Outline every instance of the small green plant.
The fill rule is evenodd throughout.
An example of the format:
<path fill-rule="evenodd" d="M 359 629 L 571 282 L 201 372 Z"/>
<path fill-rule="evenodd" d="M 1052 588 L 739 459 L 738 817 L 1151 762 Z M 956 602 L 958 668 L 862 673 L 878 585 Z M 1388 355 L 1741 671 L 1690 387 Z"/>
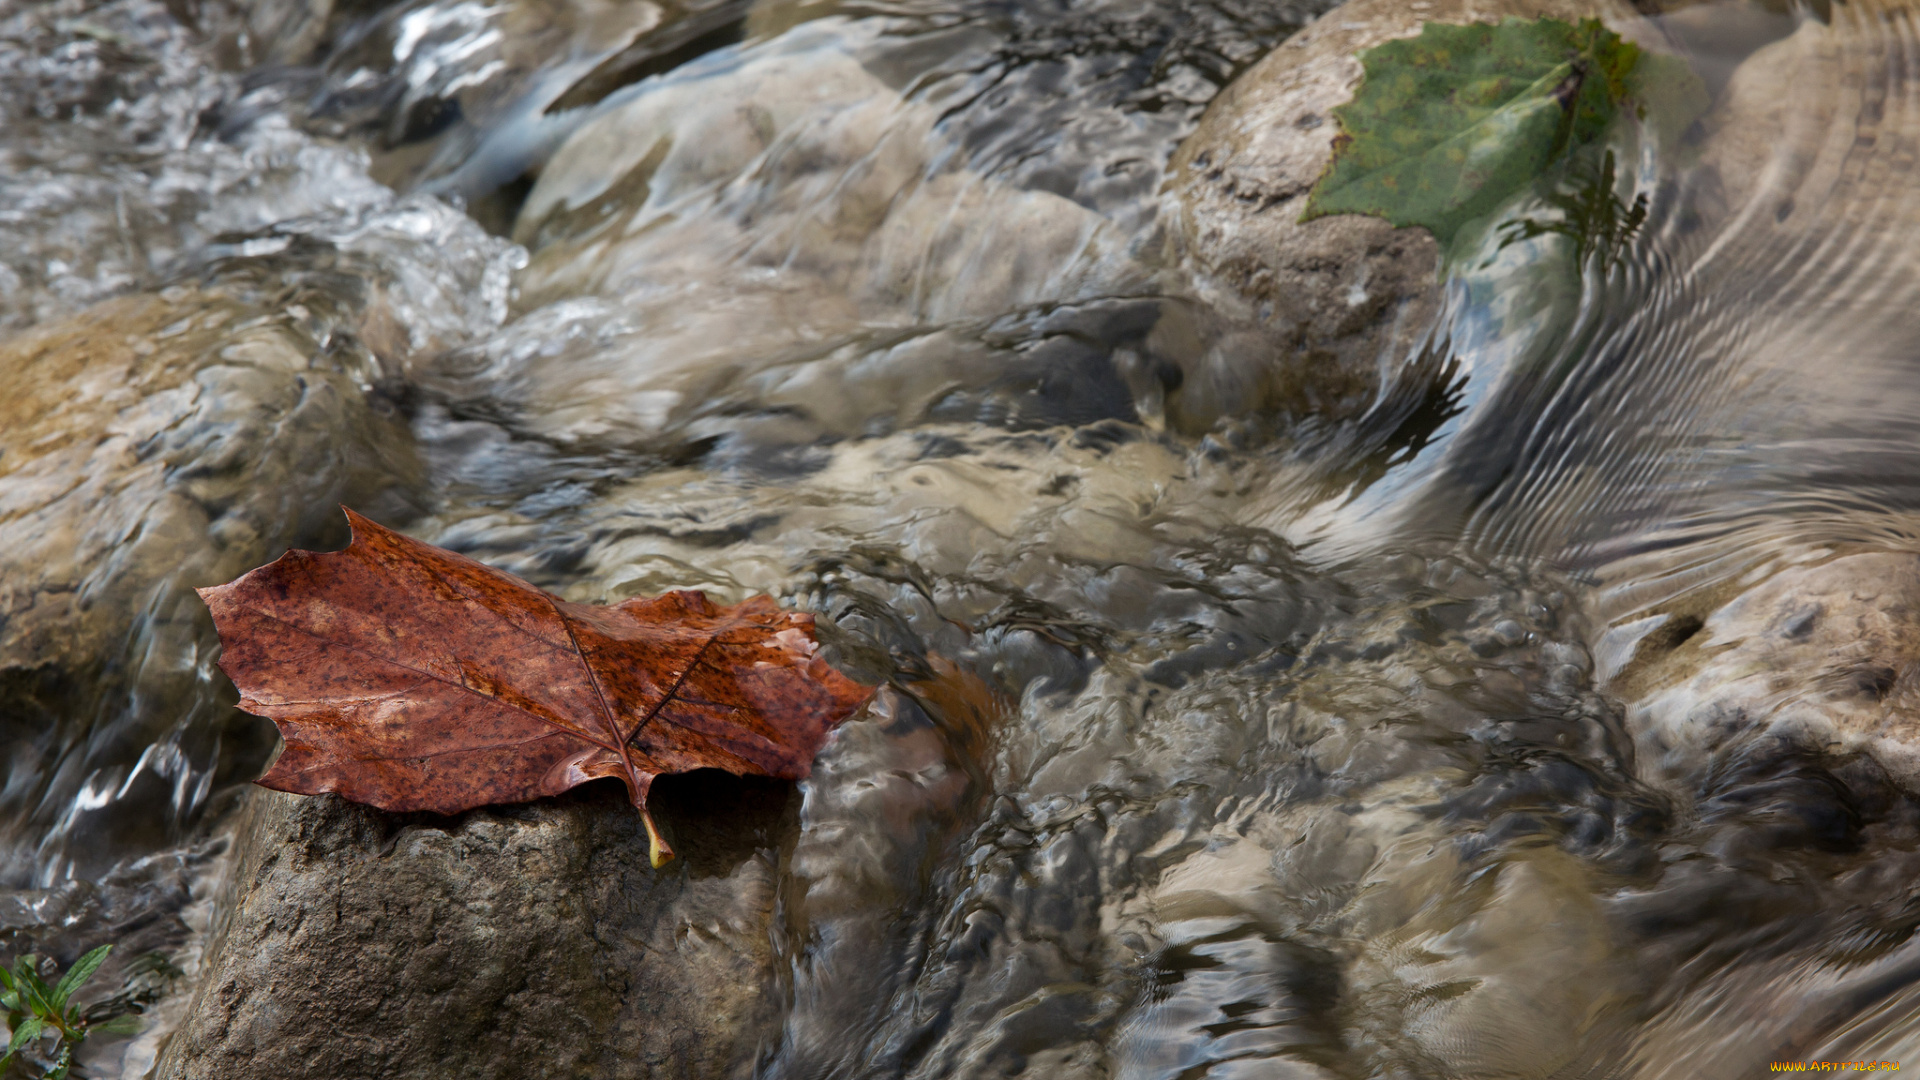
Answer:
<path fill-rule="evenodd" d="M 71 1067 L 73 1052 L 91 1034 L 129 1034 L 138 1029 L 137 1004 L 130 1001 L 114 1008 L 115 1000 L 84 1010 L 72 1000 L 103 964 L 114 946 L 105 944 L 86 953 L 51 987 L 40 975 L 40 957 L 30 954 L 17 957 L 11 971 L 0 965 L 0 1008 L 5 1008 L 10 1037 L 4 1054 L 0 1054 L 0 1070 L 17 1060 L 33 1060 L 45 1080 L 65 1080 Z M 38 1045 L 54 1035 L 54 1044 L 43 1056 Z"/>
<path fill-rule="evenodd" d="M 1574 192 L 1558 191 L 1543 199 L 1559 215 L 1546 220 L 1530 218 L 1507 222 L 1501 226 L 1501 247 L 1550 234 L 1562 235 L 1572 242 L 1575 265 L 1584 271 L 1590 257 L 1597 256 L 1603 274 L 1620 260 L 1626 247 L 1646 221 L 1648 212 L 1647 197 L 1640 193 L 1630 205 L 1616 195 L 1616 165 L 1614 152 L 1608 149 L 1596 171 L 1573 169 L 1570 178 L 1580 186 Z"/>

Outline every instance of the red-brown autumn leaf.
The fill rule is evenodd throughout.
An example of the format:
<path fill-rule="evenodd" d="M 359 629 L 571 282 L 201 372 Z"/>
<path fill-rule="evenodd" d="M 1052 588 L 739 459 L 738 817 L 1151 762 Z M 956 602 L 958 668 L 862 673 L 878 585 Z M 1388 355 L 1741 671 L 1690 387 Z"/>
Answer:
<path fill-rule="evenodd" d="M 301 794 L 331 793 L 389 810 L 450 812 L 556 794 L 595 778 L 621 777 L 644 817 L 649 784 L 659 775 L 711 767 L 741 774 L 803 779 L 829 731 L 869 698 L 871 691 L 836 672 L 819 656 L 812 615 L 782 610 L 765 595 L 723 608 L 698 591 L 678 591 L 609 607 L 565 602 L 510 574 L 391 531 L 347 510 L 354 537 L 346 550 L 328 553 L 295 551 L 226 585 L 199 590 L 214 617 L 223 645 L 221 666 L 241 691 L 241 708 L 276 722 L 286 747 L 259 784 Z M 672 855 L 647 815 L 656 867 Z"/>

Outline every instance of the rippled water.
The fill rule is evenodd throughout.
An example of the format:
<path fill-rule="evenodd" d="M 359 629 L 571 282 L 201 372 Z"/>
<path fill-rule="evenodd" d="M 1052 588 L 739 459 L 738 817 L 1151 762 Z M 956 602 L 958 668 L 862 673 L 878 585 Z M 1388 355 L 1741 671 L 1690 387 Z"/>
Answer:
<path fill-rule="evenodd" d="M 193 594 L 287 548 L 341 543 L 337 501 L 586 601 L 697 586 L 729 600 L 762 591 L 820 612 L 838 662 L 893 689 L 839 734 L 809 782 L 775 935 L 785 1009 L 759 1063 L 762 1076 L 1743 1076 L 1785 1058 L 1897 1059 L 1920 1042 L 1920 824 L 1907 630 L 1920 443 L 1911 343 L 1920 339 L 1913 11 L 1881 0 L 1810 9 L 1717 2 L 1655 13 L 1644 29 L 1691 58 L 1722 110 L 1675 138 L 1621 143 L 1621 192 L 1646 197 L 1647 221 L 1614 261 L 1577 265 L 1548 237 L 1460 259 L 1421 353 L 1389 360 L 1375 403 L 1348 419 L 1234 396 L 1275 358 L 1252 346 L 1183 368 L 1155 330 L 1216 316 L 1161 243 L 1167 163 L 1217 91 L 1320 11 L 1312 3 L 617 0 L 0 2 L 0 333 L 35 350 L 25 378 L 122 348 L 141 392 L 28 385 L 1 411 L 22 468 L 0 455 L 0 513 L 40 586 L 10 594 L 0 616 L 32 628 L 28 596 L 76 596 L 75 634 L 45 665 L 0 669 L 7 772 L 0 794 L 0 949 L 72 952 L 107 936 L 192 957 L 231 799 L 271 749 L 268 725 L 236 713 Z M 1868 718 L 1881 742 L 1767 724 L 1798 709 Z M 1812 611 L 1776 634 L 1768 602 Z"/>

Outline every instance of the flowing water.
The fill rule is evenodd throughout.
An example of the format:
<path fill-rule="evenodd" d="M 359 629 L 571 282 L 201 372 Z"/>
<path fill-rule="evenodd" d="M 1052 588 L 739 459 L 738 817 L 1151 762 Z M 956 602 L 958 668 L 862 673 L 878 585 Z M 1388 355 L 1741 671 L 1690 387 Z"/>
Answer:
<path fill-rule="evenodd" d="M 1155 332 L 1206 303 L 1161 253 L 1166 165 L 1216 92 L 1321 11 L 1311 0 L 496 0 L 0 0 L 0 336 L 98 350 L 107 334 L 139 355 L 224 357 L 103 413 L 57 396 L 36 408 L 123 452 L 53 461 L 27 480 L 67 493 L 14 522 L 8 544 L 50 553 L 59 506 L 88 500 L 59 551 L 134 552 L 72 570 L 70 588 L 112 611 L 72 676 L 9 684 L 0 806 L 0 950 L 72 952 L 109 937 L 192 960 L 227 807 L 272 748 L 268 724 L 238 714 L 192 593 L 286 548 L 342 543 L 336 501 L 585 601 L 697 586 L 730 601 L 761 591 L 818 612 L 842 667 L 895 689 L 840 731 L 809 779 L 775 929 L 783 1010 L 758 1070 L 771 1077 L 1747 1076 L 1780 1059 L 1920 1059 L 1920 776 L 1898 735 L 1920 692 L 1903 654 L 1920 497 L 1919 43 L 1912 9 L 1884 0 L 1792 8 L 1728 0 L 1651 12 L 1646 26 L 1724 98 L 1717 136 L 1621 145 L 1621 194 L 1646 196 L 1647 219 L 1615 257 L 1576 265 L 1550 237 L 1461 259 L 1420 354 L 1386 359 L 1376 404 L 1347 420 L 1236 401 L 1229 388 L 1274 360 L 1253 347 L 1183 371 Z M 1754 693 L 1727 598 L 1771 586 L 1844 624 L 1885 590 L 1893 630 L 1852 643 L 1859 670 L 1812 666 Z M 1824 740 L 1765 721 L 1821 702 L 1825 687 L 1892 737 Z M 269 429 L 206 402 L 233 386 L 302 403 Z M 31 485 L 0 458 L 0 513 Z M 274 383 L 264 373 L 279 348 L 311 365 Z M 1828 581 L 1841 564 L 1892 568 Z"/>

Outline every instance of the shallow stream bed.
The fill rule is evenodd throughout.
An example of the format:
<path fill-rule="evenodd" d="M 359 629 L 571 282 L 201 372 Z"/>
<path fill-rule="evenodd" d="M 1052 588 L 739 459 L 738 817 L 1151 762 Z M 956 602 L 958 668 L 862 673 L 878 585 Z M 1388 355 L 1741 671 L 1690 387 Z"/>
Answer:
<path fill-rule="evenodd" d="M 1619 138 L 1604 192 L 1646 215 L 1617 245 L 1581 262 L 1563 233 L 1519 234 L 1493 219 L 1438 271 L 1411 246 L 1233 278 L 1231 213 L 1291 215 L 1287 193 L 1236 189 L 1208 204 L 1206 138 L 1235 115 L 1220 94 L 1294 36 L 1339 33 L 1379 5 L 1243 0 L 0 0 L 0 837 L 0 955 L 122 944 L 102 983 L 154 950 L 183 970 L 139 1037 L 88 1046 L 89 1076 L 147 1076 L 194 991 L 243 792 L 274 750 L 272 725 L 238 712 L 197 587 L 221 583 L 292 548 L 343 545 L 340 504 L 584 602 L 698 587 L 729 603 L 761 592 L 819 615 L 831 659 L 884 693 L 822 752 L 769 866 L 771 1006 L 740 1073 L 773 1078 L 1747 1077 L 1778 1061 L 1920 1061 L 1920 34 L 1900 1 L 1594 7 L 1636 42 L 1689 63 L 1715 104 L 1668 131 L 1644 117 Z"/>

